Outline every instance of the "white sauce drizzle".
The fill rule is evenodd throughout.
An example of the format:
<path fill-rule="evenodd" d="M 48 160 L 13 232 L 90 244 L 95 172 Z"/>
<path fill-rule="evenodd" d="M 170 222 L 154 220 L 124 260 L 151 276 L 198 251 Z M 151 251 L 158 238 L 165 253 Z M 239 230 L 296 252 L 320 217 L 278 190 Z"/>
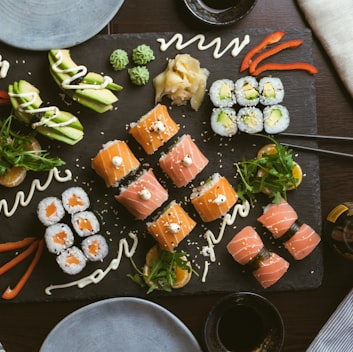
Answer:
<path fill-rule="evenodd" d="M 166 126 L 162 123 L 164 122 L 158 121 L 157 121 L 153 124 L 152 129 L 155 132 L 165 132 L 166 128 Z"/>
<path fill-rule="evenodd" d="M 213 204 L 214 203 L 218 205 L 220 205 L 224 203 L 224 201 L 225 203 L 227 199 L 225 195 L 221 194 L 220 194 L 213 200 Z"/>
<path fill-rule="evenodd" d="M 2 79 L 7 77 L 8 71 L 10 67 L 10 65 L 9 61 L 5 60 L 2 59 L 2 55 L 0 55 L 0 78 Z"/>
<path fill-rule="evenodd" d="M 186 155 L 182 160 L 182 164 L 187 167 L 192 165 L 193 163 L 193 161 L 190 155 Z"/>
<path fill-rule="evenodd" d="M 157 40 L 160 44 L 160 51 L 166 51 L 175 41 L 175 48 L 178 50 L 182 50 L 186 47 L 198 41 L 198 45 L 197 46 L 198 50 L 206 50 L 214 46 L 213 57 L 217 59 L 221 58 L 225 53 L 233 47 L 231 54 L 235 58 L 244 48 L 244 47 L 250 43 L 250 35 L 245 35 L 243 40 L 241 44 L 238 37 L 232 39 L 228 45 L 221 51 L 222 40 L 219 36 L 207 44 L 205 44 L 205 39 L 206 39 L 204 34 L 198 34 L 193 37 L 189 40 L 185 42 L 183 42 L 184 39 L 182 33 L 176 33 L 168 42 L 163 38 L 158 38 Z"/>
<path fill-rule="evenodd" d="M 168 228 L 169 232 L 173 233 L 177 233 L 179 232 L 181 228 L 180 225 L 179 225 L 176 223 L 171 223 Z"/>
<path fill-rule="evenodd" d="M 48 295 L 51 295 L 53 290 L 67 288 L 75 286 L 79 288 L 83 288 L 91 284 L 96 284 L 103 280 L 108 273 L 112 270 L 116 270 L 119 268 L 123 253 L 127 258 L 132 257 L 136 251 L 138 243 L 138 238 L 136 234 L 131 232 L 127 234 L 134 241 L 130 250 L 126 237 L 121 239 L 120 238 L 117 256 L 116 258 L 112 259 L 110 263 L 105 270 L 101 269 L 97 269 L 91 274 L 78 280 L 66 283 L 66 284 L 51 285 L 46 288 L 44 292 Z"/>
<path fill-rule="evenodd" d="M 31 201 L 36 190 L 41 191 L 46 190 L 51 183 L 54 177 L 56 181 L 64 183 L 72 180 L 72 174 L 70 170 L 66 169 L 65 172 L 66 176 L 62 177 L 60 175 L 58 169 L 55 167 L 49 171 L 47 179 L 43 185 L 41 184 L 39 179 L 33 179 L 32 183 L 26 199 L 25 193 L 22 191 L 18 191 L 15 198 L 14 204 L 10 210 L 6 199 L 0 199 L 0 213 L 2 210 L 6 217 L 11 217 L 16 211 L 19 205 L 25 207 L 29 205 Z"/>
<path fill-rule="evenodd" d="M 62 52 L 58 51 L 55 56 L 57 61 L 51 66 L 54 72 L 61 73 L 75 73 L 74 75 L 69 77 L 70 78 L 65 79 L 61 82 L 61 86 L 65 89 L 74 89 L 72 90 L 81 89 L 103 89 L 107 87 L 107 85 L 113 82 L 112 78 L 108 76 L 103 76 L 103 83 L 99 84 L 80 84 L 76 85 L 71 83 L 78 79 L 83 78 L 87 73 L 87 67 L 82 65 L 77 66 L 70 68 L 65 69 L 61 69 L 58 67 L 62 64 L 63 60 Z"/>
<path fill-rule="evenodd" d="M 114 156 L 111 161 L 112 161 L 112 164 L 116 167 L 118 168 L 119 167 L 122 165 L 123 161 L 122 157 L 118 156 Z"/>

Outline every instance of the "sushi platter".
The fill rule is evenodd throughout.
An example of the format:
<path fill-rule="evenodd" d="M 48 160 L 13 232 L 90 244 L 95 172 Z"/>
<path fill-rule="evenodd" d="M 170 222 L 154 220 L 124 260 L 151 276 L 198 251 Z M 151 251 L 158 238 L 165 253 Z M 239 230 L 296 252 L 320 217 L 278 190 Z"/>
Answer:
<path fill-rule="evenodd" d="M 104 236 L 108 244 L 108 255 L 101 261 L 89 262 L 79 274 L 69 275 L 60 269 L 53 254 L 45 248 L 39 262 L 26 285 L 13 302 L 37 302 L 61 300 L 95 299 L 122 296 L 146 296 L 146 288 L 142 288 L 127 276 L 134 274 L 134 268 L 129 258 L 118 253 L 123 239 L 130 248 L 133 242 L 131 232 L 139 239 L 133 259 L 138 267 L 144 266 L 146 253 L 155 243 L 155 239 L 148 232 L 146 226 L 169 203 L 174 201 L 182 206 L 195 225 L 189 235 L 178 244 L 178 249 L 186 252 L 196 274 L 185 287 L 166 293 L 156 291 L 150 294 L 185 295 L 235 291 L 239 290 L 260 291 L 265 290 L 245 268 L 234 261 L 227 251 L 226 245 L 238 231 L 248 225 L 256 228 L 267 248 L 276 252 L 289 262 L 289 269 L 281 279 L 267 290 L 278 291 L 309 289 L 320 286 L 323 274 L 322 248 L 320 244 L 308 257 L 296 261 L 281 244 L 265 232 L 258 219 L 266 205 L 272 201 L 264 194 L 259 196 L 255 206 L 246 217 L 237 217 L 233 224 L 226 227 L 222 241 L 214 247 L 216 260 L 212 263 L 202 250 L 207 244 L 204 234 L 208 231 L 218 234 L 223 219 L 204 222 L 190 202 L 191 190 L 216 172 L 225 176 L 236 191 L 237 185 L 235 163 L 245 159 L 253 158 L 261 147 L 269 142 L 264 138 L 241 132 L 231 137 L 223 137 L 213 132 L 210 123 L 213 106 L 208 94 L 197 111 L 188 104 L 181 106 L 173 105 L 166 96 L 159 102 L 168 107 L 169 114 L 178 126 L 176 133 L 153 153 L 147 153 L 128 131 L 129 126 L 155 107 L 155 92 L 152 79 L 165 69 L 168 60 L 181 53 L 186 53 L 199 60 L 201 66 L 209 71 L 207 90 L 215 80 L 222 79 L 238 80 L 248 74 L 238 72 L 247 47 L 234 57 L 230 51 L 215 59 L 212 47 L 201 51 L 195 42 L 178 50 L 177 45 L 170 45 L 165 51 L 161 50 L 159 39 L 169 40 L 175 33 L 145 33 L 141 34 L 122 34 L 98 36 L 80 45 L 70 48 L 70 53 L 75 62 L 84 64 L 91 70 L 111 77 L 124 88 L 117 93 L 118 99 L 112 110 L 99 114 L 73 101 L 63 101 L 61 93 L 49 72 L 48 52 L 23 50 L 0 44 L 0 55 L 11 63 L 7 77 L 0 80 L 0 89 L 5 89 L 15 81 L 26 80 L 39 88 L 43 102 L 54 104 L 78 116 L 84 128 L 84 138 L 74 145 L 69 145 L 48 139 L 42 135 L 37 136 L 43 148 L 49 150 L 51 155 L 58 156 L 67 163 L 58 168 L 62 177 L 68 169 L 72 174 L 72 179 L 65 182 L 52 181 L 45 190 L 34 192 L 31 202 L 25 206 L 19 206 L 12 216 L 4 216 L 4 199 L 11 208 L 19 190 L 29 193 L 33 179 L 39 179 L 43 184 L 48 176 L 47 172 L 29 172 L 24 182 L 16 188 L 1 187 L 0 242 L 16 241 L 28 236 L 43 237 L 45 229 L 37 214 L 37 206 L 44 197 L 61 197 L 68 188 L 79 186 L 86 190 L 90 203 L 90 209 L 100 221 L 100 234 Z M 138 160 L 140 171 L 152 169 L 157 178 L 168 192 L 167 200 L 150 216 L 142 220 L 136 219 L 116 198 L 120 188 L 109 186 L 91 166 L 91 162 L 106 143 L 115 140 L 124 140 Z M 280 79 L 284 88 L 283 104 L 289 112 L 290 122 L 286 132 L 315 134 L 317 130 L 315 90 L 315 76 L 299 70 L 270 72 Z M 317 233 L 321 234 L 321 216 L 319 170 L 318 155 L 296 150 L 294 154 L 304 173 L 303 181 L 297 190 L 288 192 L 288 201 L 297 212 L 300 222 L 310 225 Z M 202 169 L 191 183 L 177 187 L 161 168 L 158 161 L 162 153 L 166 153 L 176 140 L 185 135 L 189 135 L 207 160 Z M 127 70 L 115 71 L 109 62 L 110 53 L 119 48 L 131 53 L 134 48 L 143 43 L 153 48 L 155 59 L 147 64 L 150 79 L 144 86 L 132 85 Z M 303 39 L 302 45 L 294 50 L 285 51 L 278 54 L 278 60 L 285 62 L 296 60 L 311 62 L 312 37 L 310 30 L 285 29 L 287 39 Z M 241 41 L 246 36 L 250 37 L 249 48 L 274 29 L 250 29 L 246 31 L 224 29 L 216 33 L 205 33 L 206 42 L 220 37 L 223 48 L 235 38 Z M 24 266 L 19 265 L 1 276 L 0 292 L 17 283 L 24 270 Z M 46 292 L 46 288 L 52 285 L 63 285 L 90 275 L 97 271 L 98 276 L 104 275 L 103 280 L 78 287 L 74 285 Z M 5 262 L 10 259 L 11 254 L 1 252 L 1 261 Z M 9 111 L 6 107 L 0 107 L 1 117 L 6 117 Z M 185 42 L 198 33 L 183 33 Z M 288 141 L 287 137 L 281 137 L 280 141 Z M 315 146 L 316 141 L 310 141 L 309 145 Z M 209 263 L 205 275 L 205 262 Z M 64 222 L 70 223 L 67 214 Z"/>

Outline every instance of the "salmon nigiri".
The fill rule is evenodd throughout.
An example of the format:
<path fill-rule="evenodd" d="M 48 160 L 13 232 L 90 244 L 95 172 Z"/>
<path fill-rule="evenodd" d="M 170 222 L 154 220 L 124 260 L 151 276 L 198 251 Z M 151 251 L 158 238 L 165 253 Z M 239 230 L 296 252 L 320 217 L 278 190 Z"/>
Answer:
<path fill-rule="evenodd" d="M 287 271 L 289 267 L 289 263 L 280 256 L 266 249 L 260 237 L 253 227 L 249 226 L 246 226 L 234 236 L 227 246 L 227 250 L 232 256 L 235 261 L 242 265 L 246 265 L 250 267 L 254 276 L 264 289 L 276 283 Z"/>
<path fill-rule="evenodd" d="M 295 222 L 299 218 L 296 212 L 283 198 L 280 203 L 276 204 L 272 203 L 266 206 L 263 213 L 257 220 L 271 232 L 275 238 L 278 238 L 285 234 Z"/>
<path fill-rule="evenodd" d="M 139 119 L 139 121 L 135 123 L 131 123 L 129 132 L 142 147 L 147 154 L 152 154 L 169 140 L 179 131 L 179 127 L 171 117 L 166 106 L 158 103 L 155 107 Z"/>
<path fill-rule="evenodd" d="M 115 199 L 120 203 L 125 206 L 127 210 L 139 220 L 143 220 L 151 214 L 168 199 L 168 192 L 159 182 L 154 174 L 152 169 L 148 169 L 143 171 L 140 176 L 126 187 L 121 187 L 119 195 L 115 196 Z"/>
<path fill-rule="evenodd" d="M 238 200 L 238 195 L 232 186 L 226 178 L 218 173 L 214 173 L 209 179 L 198 187 L 194 189 L 190 197 L 191 202 L 204 222 L 209 222 L 219 218 L 229 211 Z"/>
<path fill-rule="evenodd" d="M 102 177 L 107 187 L 116 187 L 122 179 L 132 172 L 138 169 L 140 163 L 129 147 L 126 142 L 119 140 L 115 140 L 105 143 L 102 148 L 92 160 L 91 167 L 96 171 L 98 175 Z"/>
<path fill-rule="evenodd" d="M 155 221 L 147 223 L 147 230 L 155 239 L 160 245 L 163 250 L 168 250 L 170 251 L 177 247 L 180 242 L 191 232 L 196 225 L 196 223 L 186 212 L 179 204 L 174 201 L 172 201 L 160 215 Z"/>
<path fill-rule="evenodd" d="M 162 169 L 171 179 L 177 187 L 182 187 L 186 185 L 190 182 L 205 168 L 208 163 L 208 159 L 204 155 L 192 139 L 190 135 L 187 134 L 182 136 L 170 150 L 167 154 L 163 154 L 159 160 L 159 164 Z"/>

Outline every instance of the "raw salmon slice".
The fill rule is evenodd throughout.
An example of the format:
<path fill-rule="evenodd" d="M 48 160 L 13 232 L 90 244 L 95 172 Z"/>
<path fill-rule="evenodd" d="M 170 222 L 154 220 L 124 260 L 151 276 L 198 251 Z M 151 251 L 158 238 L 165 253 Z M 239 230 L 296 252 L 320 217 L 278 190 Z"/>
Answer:
<path fill-rule="evenodd" d="M 129 132 L 143 148 L 147 154 L 152 154 L 160 147 L 172 138 L 179 131 L 179 127 L 171 117 L 166 106 L 158 103 L 155 107 L 139 119 L 139 121 L 135 123 L 131 123 Z"/>
<path fill-rule="evenodd" d="M 205 168 L 208 163 L 208 159 L 204 155 L 192 139 L 190 135 L 183 135 L 171 149 L 167 154 L 163 154 L 159 160 L 159 164 L 162 169 L 169 177 L 177 187 L 183 187 L 189 183 Z"/>
<path fill-rule="evenodd" d="M 234 206 L 238 199 L 238 195 L 232 186 L 226 178 L 218 173 L 214 173 L 209 179 L 198 187 L 194 189 L 190 197 L 191 202 L 204 222 L 209 222 L 219 218 L 225 214 Z"/>
<path fill-rule="evenodd" d="M 115 196 L 115 199 L 120 203 L 138 220 L 143 220 L 151 214 L 165 202 L 168 198 L 168 192 L 160 183 L 151 169 L 147 170 L 144 170 L 140 176 L 126 187 L 121 187 L 119 195 Z"/>
<path fill-rule="evenodd" d="M 174 201 L 172 201 L 166 208 L 160 216 L 153 222 L 147 223 L 147 230 L 155 239 L 160 245 L 163 250 L 168 250 L 170 251 L 177 247 L 180 242 L 193 230 L 196 225 L 196 223 L 186 212 L 179 204 Z"/>
<path fill-rule="evenodd" d="M 264 209 L 264 213 L 257 220 L 272 233 L 275 238 L 278 238 L 284 235 L 290 228 L 298 218 L 298 216 L 294 209 L 284 200 L 282 199 L 279 204 L 268 204 Z"/>
<path fill-rule="evenodd" d="M 103 147 L 92 160 L 91 165 L 98 175 L 102 177 L 107 187 L 117 187 L 120 181 L 129 174 L 138 169 L 140 163 L 129 147 L 126 142 L 119 140 L 113 140 L 103 145 Z"/>
<path fill-rule="evenodd" d="M 302 224 L 296 233 L 287 241 L 284 244 L 286 248 L 296 260 L 300 260 L 304 258 L 310 254 L 317 246 L 321 242 L 321 238 L 310 226 L 306 224 Z"/>

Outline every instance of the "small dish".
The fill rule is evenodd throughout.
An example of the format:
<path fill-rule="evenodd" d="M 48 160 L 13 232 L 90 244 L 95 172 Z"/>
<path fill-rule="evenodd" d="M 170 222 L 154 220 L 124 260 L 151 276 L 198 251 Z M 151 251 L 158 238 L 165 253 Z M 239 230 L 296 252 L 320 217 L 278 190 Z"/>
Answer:
<path fill-rule="evenodd" d="M 209 25 L 222 26 L 230 25 L 240 20 L 250 12 L 255 5 L 256 0 L 227 0 L 223 1 L 215 0 L 184 0 L 185 5 L 192 15 L 199 20 Z M 219 6 L 221 2 L 223 5 Z"/>
<path fill-rule="evenodd" d="M 275 306 L 267 299 L 259 294 L 248 292 L 236 292 L 222 298 L 211 310 L 204 325 L 203 336 L 206 352 L 233 352 L 240 351 L 247 352 L 256 351 L 277 352 L 281 351 L 284 339 L 284 324 L 281 315 Z"/>

